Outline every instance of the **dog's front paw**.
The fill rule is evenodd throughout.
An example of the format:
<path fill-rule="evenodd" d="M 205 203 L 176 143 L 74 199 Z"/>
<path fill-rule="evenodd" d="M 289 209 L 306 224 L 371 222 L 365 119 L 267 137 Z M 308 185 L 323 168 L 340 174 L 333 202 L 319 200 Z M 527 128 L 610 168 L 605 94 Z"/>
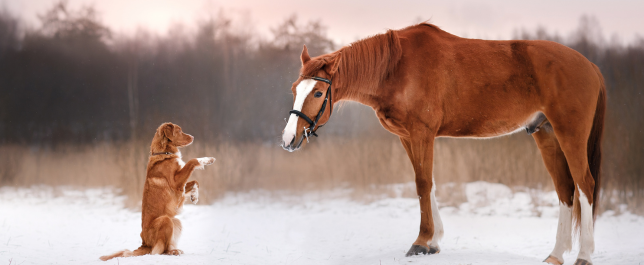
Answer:
<path fill-rule="evenodd" d="M 189 197 L 191 201 L 193 204 L 197 204 L 199 195 L 198 188 L 198 187 L 196 184 L 190 192 Z"/>
<path fill-rule="evenodd" d="M 203 169 L 204 166 L 213 164 L 214 163 L 216 159 L 212 157 L 205 157 L 201 158 L 197 158 L 197 162 L 198 161 L 200 165 L 199 169 Z"/>

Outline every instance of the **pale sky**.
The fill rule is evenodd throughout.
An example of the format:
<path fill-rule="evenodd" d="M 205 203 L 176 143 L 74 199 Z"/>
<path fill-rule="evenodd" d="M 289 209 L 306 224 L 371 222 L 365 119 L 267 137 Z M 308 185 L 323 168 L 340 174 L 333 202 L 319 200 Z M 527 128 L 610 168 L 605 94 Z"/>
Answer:
<path fill-rule="evenodd" d="M 206 18 L 223 10 L 235 17 L 251 17 L 251 26 L 257 29 L 256 33 L 268 38 L 271 29 L 291 14 L 297 14 L 300 21 L 321 20 L 328 28 L 328 35 L 339 43 L 346 44 L 352 41 L 391 29 L 402 28 L 420 20 L 430 19 L 435 24 L 447 31 L 460 36 L 491 39 L 508 39 L 516 29 L 523 28 L 533 30 L 538 26 L 543 26 L 551 32 L 567 35 L 577 27 L 580 17 L 585 14 L 598 18 L 605 39 L 610 39 L 618 35 L 620 42 L 630 42 L 637 36 L 644 37 L 644 0 L 614 0 L 610 1 L 590 0 L 570 0 L 510 1 L 493 0 L 483 1 L 472 0 L 442 1 L 401 0 L 393 1 L 374 0 L 366 1 L 338 0 L 315 1 L 301 0 L 236 0 L 230 1 L 196 0 L 67 0 L 73 9 L 82 5 L 93 4 L 101 13 L 101 20 L 116 32 L 129 34 L 135 32 L 137 28 L 145 28 L 159 34 L 165 34 L 171 25 L 180 23 L 193 28 L 197 20 Z M 19 15 L 31 26 L 38 26 L 37 14 L 42 13 L 53 5 L 56 0 L 0 0 L 2 4 L 13 13 Z"/>

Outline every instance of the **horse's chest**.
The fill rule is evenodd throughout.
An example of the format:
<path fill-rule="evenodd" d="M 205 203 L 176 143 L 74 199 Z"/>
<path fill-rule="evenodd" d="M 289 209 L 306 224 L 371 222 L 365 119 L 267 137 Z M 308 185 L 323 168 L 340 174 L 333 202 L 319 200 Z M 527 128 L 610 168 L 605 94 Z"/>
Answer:
<path fill-rule="evenodd" d="M 401 115 L 401 111 L 397 111 L 396 109 L 392 108 L 384 108 L 376 110 L 376 116 L 378 117 L 379 121 L 383 127 L 390 132 L 398 136 L 403 137 L 409 137 L 410 135 L 408 127 L 414 124 L 409 124 L 403 119 L 404 115 Z"/>

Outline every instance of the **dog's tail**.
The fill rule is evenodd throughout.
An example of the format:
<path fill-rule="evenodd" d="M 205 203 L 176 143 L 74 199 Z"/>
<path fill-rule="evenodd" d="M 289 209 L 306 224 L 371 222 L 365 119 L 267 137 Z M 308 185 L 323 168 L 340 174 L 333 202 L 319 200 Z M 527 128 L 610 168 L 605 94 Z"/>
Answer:
<path fill-rule="evenodd" d="M 142 246 L 137 249 L 133 251 L 125 250 L 119 251 L 115 253 L 110 255 L 102 256 L 98 259 L 105 261 L 118 257 L 123 257 L 140 256 L 148 254 L 151 252 L 151 248 Z"/>

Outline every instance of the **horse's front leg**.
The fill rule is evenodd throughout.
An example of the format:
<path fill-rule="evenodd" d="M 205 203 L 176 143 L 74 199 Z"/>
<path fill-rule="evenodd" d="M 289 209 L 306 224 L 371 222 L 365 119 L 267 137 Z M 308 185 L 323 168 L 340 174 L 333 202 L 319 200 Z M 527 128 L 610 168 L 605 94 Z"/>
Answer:
<path fill-rule="evenodd" d="M 418 140 L 414 139 L 400 138 L 403 144 L 413 165 L 415 173 L 415 180 L 420 203 L 421 217 L 420 229 L 418 237 L 406 255 L 407 256 L 422 254 L 434 254 L 440 252 L 438 241 L 442 238 L 443 232 L 442 222 L 439 215 L 437 205 L 435 199 L 435 189 L 432 176 L 433 160 L 433 151 L 434 137 Z"/>

